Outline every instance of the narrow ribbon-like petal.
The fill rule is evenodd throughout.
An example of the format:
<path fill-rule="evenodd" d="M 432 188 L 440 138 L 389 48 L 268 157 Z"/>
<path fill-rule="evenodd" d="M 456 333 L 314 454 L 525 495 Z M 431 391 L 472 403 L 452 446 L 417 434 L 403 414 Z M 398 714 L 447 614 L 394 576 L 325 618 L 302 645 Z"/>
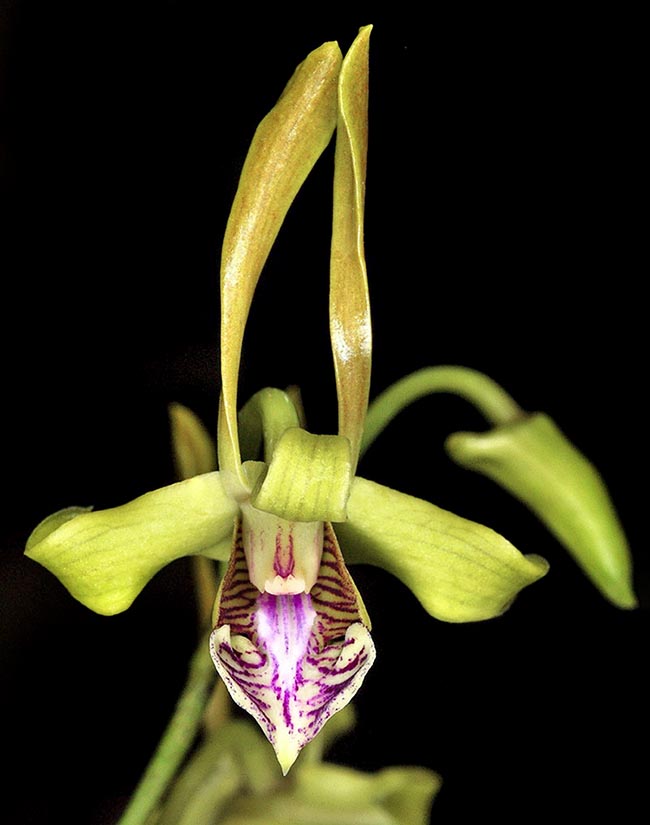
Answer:
<path fill-rule="evenodd" d="M 336 378 L 338 401 L 339 433 L 349 439 L 352 452 L 352 472 L 356 467 L 368 403 L 371 362 L 371 321 L 363 238 L 363 226 L 367 154 L 369 42 L 371 26 L 363 27 L 344 58 L 339 78 L 338 97 L 338 112 L 333 199 L 333 219 L 330 272 L 330 333 Z"/>
<path fill-rule="evenodd" d="M 222 426 L 219 433 L 219 461 L 221 469 L 226 471 L 234 486 L 246 487 L 240 471 L 237 413 L 237 388 L 239 365 L 245 324 L 255 288 L 267 257 L 293 200 L 316 161 L 330 141 L 336 122 L 337 81 L 341 62 L 340 50 L 335 43 L 326 43 L 310 54 L 296 70 L 276 105 L 258 126 L 247 156 L 224 236 L 221 269 L 221 336 Z"/>
<path fill-rule="evenodd" d="M 422 500 L 357 477 L 353 483 L 348 505 L 348 522 L 336 525 L 337 533 L 345 550 L 348 563 L 361 562 L 379 566 L 401 579 L 411 590 L 430 614 L 439 619 L 451 622 L 477 621 L 494 617 L 504 612 L 521 589 L 545 575 L 549 565 L 541 557 L 533 555 L 524 556 L 507 540 L 489 528 L 465 519 Z"/>
<path fill-rule="evenodd" d="M 325 525 L 320 575 L 310 593 L 283 595 L 261 594 L 250 582 L 239 529 L 236 536 L 230 563 L 222 584 L 211 642 L 213 660 L 234 701 L 254 717 L 273 746 L 283 771 L 287 773 L 300 751 L 319 731 L 328 719 L 350 701 L 359 688 L 375 657 L 366 613 L 354 584 L 346 569 L 331 525 Z"/>
<path fill-rule="evenodd" d="M 94 611 L 108 616 L 127 609 L 153 575 L 170 561 L 184 556 L 200 554 L 218 558 L 220 544 L 226 536 L 231 535 L 238 507 L 224 491 L 219 473 L 211 472 L 150 492 L 122 506 L 93 512 L 80 512 L 62 523 L 55 513 L 35 529 L 27 543 L 26 555 L 44 566 L 56 576 L 75 598 Z"/>

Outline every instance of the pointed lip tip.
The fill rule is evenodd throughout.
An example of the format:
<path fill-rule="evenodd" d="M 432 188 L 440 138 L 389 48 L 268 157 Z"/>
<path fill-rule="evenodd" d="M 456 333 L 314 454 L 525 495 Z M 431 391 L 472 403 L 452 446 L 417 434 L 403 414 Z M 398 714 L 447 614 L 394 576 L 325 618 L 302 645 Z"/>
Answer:
<path fill-rule="evenodd" d="M 291 769 L 295 763 L 295 758 L 288 760 L 281 760 L 278 756 L 278 760 L 282 773 L 283 777 L 286 777 Z"/>
<path fill-rule="evenodd" d="M 290 770 L 295 763 L 301 749 L 294 746 L 288 747 L 286 746 L 276 749 L 276 757 L 281 768 L 283 776 L 287 776 Z"/>

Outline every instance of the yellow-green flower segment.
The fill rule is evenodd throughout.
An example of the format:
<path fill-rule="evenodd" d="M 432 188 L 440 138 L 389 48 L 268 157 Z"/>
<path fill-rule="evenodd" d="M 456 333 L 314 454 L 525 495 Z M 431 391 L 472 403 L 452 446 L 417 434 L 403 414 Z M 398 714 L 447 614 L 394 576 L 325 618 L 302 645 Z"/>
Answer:
<path fill-rule="evenodd" d="M 171 560 L 197 554 L 229 562 L 216 601 L 210 647 L 214 662 L 235 701 L 252 714 L 275 749 L 284 773 L 331 715 L 345 706 L 358 690 L 375 657 L 369 618 L 345 562 L 377 564 L 403 580 L 433 617 L 454 622 L 483 620 L 502 614 L 520 590 L 546 573 L 547 563 L 537 556 L 524 556 L 495 532 L 422 501 L 356 476 L 368 404 L 371 345 L 370 317 L 363 243 L 363 219 L 367 134 L 368 47 L 370 27 L 362 29 L 343 61 L 337 44 L 328 43 L 311 53 L 298 68 L 275 107 L 260 124 L 251 145 L 224 238 L 221 269 L 221 392 L 217 443 L 219 469 L 146 494 L 124 506 L 97 512 L 71 508 L 46 519 L 29 538 L 26 554 L 54 572 L 75 597 L 97 612 L 111 614 L 125 610 L 153 575 Z M 273 389 L 262 390 L 238 413 L 237 384 L 245 323 L 261 270 L 291 202 L 336 129 L 330 300 L 330 327 L 338 396 L 339 427 L 337 435 L 313 435 L 301 427 L 302 415 L 289 394 Z"/>

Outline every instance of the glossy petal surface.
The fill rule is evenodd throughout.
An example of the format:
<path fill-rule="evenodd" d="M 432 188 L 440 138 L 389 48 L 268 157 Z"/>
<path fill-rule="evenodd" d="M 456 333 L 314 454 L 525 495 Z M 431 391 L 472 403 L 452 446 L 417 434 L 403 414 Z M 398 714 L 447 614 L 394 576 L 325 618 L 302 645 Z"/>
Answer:
<path fill-rule="evenodd" d="M 336 377 L 339 419 L 339 433 L 350 440 L 353 468 L 356 466 L 368 402 L 370 382 L 372 342 L 370 307 L 364 249 L 364 212 L 368 133 L 369 38 L 372 26 L 362 28 L 343 60 L 338 85 L 338 108 L 333 199 L 333 219 L 330 264 L 330 334 Z"/>
<path fill-rule="evenodd" d="M 308 55 L 297 69 L 274 107 L 258 126 L 246 159 L 227 225 L 222 250 L 221 273 L 221 339 L 222 425 L 219 436 L 219 462 L 221 469 L 239 476 L 239 449 L 237 411 L 237 388 L 240 357 L 245 325 L 253 295 L 264 264 L 290 206 L 316 161 L 329 143 L 336 124 L 337 84 L 341 61 L 340 48 L 334 43 L 326 43 Z M 243 478 L 239 478 L 239 486 L 243 486 Z"/>

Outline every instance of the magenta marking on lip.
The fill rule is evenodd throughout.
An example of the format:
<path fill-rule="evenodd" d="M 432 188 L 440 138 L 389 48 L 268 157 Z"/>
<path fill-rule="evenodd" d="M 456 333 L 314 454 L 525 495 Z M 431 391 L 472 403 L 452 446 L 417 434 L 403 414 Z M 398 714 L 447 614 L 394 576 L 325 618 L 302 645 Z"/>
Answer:
<path fill-rule="evenodd" d="M 217 628 L 228 625 L 228 639 L 212 649 L 215 662 L 235 701 L 251 713 L 274 746 L 278 742 L 279 730 L 284 730 L 299 750 L 313 737 L 332 714 L 345 705 L 356 691 L 374 658 L 374 649 L 370 638 L 361 641 L 361 650 L 350 646 L 359 644 L 358 637 L 347 637 L 348 628 L 361 620 L 355 588 L 347 572 L 332 530 L 326 526 L 319 575 L 310 593 L 264 594 L 250 582 L 239 530 L 222 589 Z M 273 574 L 286 579 L 294 570 L 296 549 L 291 531 L 278 530 L 275 536 Z M 251 644 L 240 650 L 229 641 L 236 636 L 243 636 Z"/>
<path fill-rule="evenodd" d="M 283 715 L 286 727 L 290 730 L 294 729 L 293 728 L 293 722 L 291 712 L 291 695 L 289 691 L 285 691 L 283 699 Z"/>
<path fill-rule="evenodd" d="M 281 531 L 276 532 L 275 551 L 273 565 L 274 572 L 281 577 L 285 579 L 292 575 L 295 568 L 294 547 L 293 536 L 291 532 L 288 533 L 286 547 L 283 545 Z"/>

